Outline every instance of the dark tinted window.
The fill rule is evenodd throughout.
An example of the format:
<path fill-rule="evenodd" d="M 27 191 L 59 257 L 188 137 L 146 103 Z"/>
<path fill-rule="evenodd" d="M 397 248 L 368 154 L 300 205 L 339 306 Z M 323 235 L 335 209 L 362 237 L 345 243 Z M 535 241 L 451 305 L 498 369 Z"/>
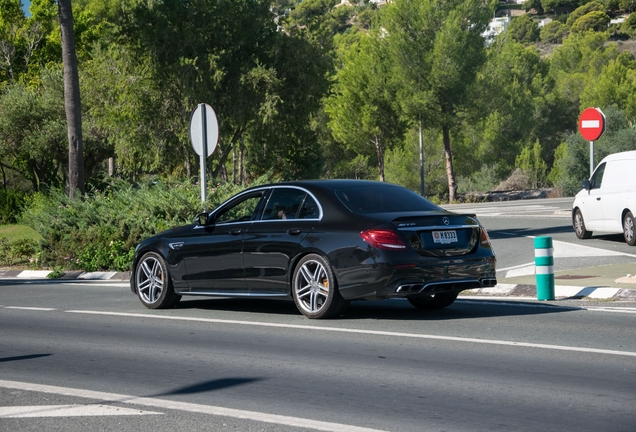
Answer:
<path fill-rule="evenodd" d="M 358 214 L 369 213 L 392 212 L 427 211 L 441 210 L 440 208 L 413 192 L 405 188 L 393 186 L 380 186 L 368 186 L 347 188 L 336 190 L 336 194 L 346 207 L 353 212 Z"/>
<path fill-rule="evenodd" d="M 306 194 L 303 190 L 292 188 L 275 188 L 272 192 L 262 217 L 263 220 L 282 219 L 293 219 L 297 218 L 298 212 L 305 198 Z"/>
<path fill-rule="evenodd" d="M 239 222 L 243 222 L 253 220 L 258 211 L 258 205 L 262 197 L 262 192 L 258 192 L 242 196 L 215 214 L 214 220 L 216 224 Z"/>
<path fill-rule="evenodd" d="M 604 162 L 603 164 L 599 165 L 595 171 L 590 181 L 590 189 L 596 189 L 601 187 L 601 185 L 603 177 L 606 164 Z"/>
<path fill-rule="evenodd" d="M 298 218 L 303 219 L 316 219 L 320 218 L 320 210 L 315 200 L 311 196 L 307 194 L 299 212 Z"/>

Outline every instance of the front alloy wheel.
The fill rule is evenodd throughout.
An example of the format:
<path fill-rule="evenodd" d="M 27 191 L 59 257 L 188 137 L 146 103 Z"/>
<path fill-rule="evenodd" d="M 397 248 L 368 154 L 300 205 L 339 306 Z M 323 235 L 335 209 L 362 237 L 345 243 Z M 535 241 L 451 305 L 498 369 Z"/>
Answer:
<path fill-rule="evenodd" d="M 181 296 L 175 294 L 169 274 L 165 263 L 161 256 L 153 252 L 149 252 L 140 259 L 135 272 L 135 284 L 137 293 L 140 300 L 147 308 L 153 309 L 168 308 L 173 306 L 180 300 Z"/>
<path fill-rule="evenodd" d="M 636 241 L 634 216 L 631 212 L 627 212 L 623 219 L 623 224 L 624 238 L 627 244 L 631 246 L 636 245 Z"/>
<path fill-rule="evenodd" d="M 342 312 L 348 303 L 341 296 L 337 289 L 334 276 L 326 259 L 316 254 L 311 254 L 304 257 L 298 264 L 294 272 L 292 286 L 293 284 L 293 294 L 294 300 L 299 311 L 307 317 L 315 319 L 323 318 L 327 318 Z"/>

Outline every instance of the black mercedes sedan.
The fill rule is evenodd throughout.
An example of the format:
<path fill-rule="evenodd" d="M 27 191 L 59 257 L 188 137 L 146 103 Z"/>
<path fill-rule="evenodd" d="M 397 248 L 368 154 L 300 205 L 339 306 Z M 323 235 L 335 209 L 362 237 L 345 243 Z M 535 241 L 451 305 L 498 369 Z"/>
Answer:
<path fill-rule="evenodd" d="M 172 229 L 145 240 L 137 246 L 132 266 L 131 289 L 147 308 L 167 308 L 176 305 L 183 295 L 251 297 L 293 299 L 299 311 L 309 318 L 327 318 L 342 314 L 351 300 L 405 298 L 414 306 L 421 309 L 440 309 L 451 305 L 462 290 L 495 286 L 496 282 L 496 258 L 486 230 L 473 215 L 452 213 L 435 205 L 408 189 L 388 183 L 356 180 L 314 180 L 279 183 L 249 188 L 231 198 L 211 212 L 200 214 L 192 225 Z"/>

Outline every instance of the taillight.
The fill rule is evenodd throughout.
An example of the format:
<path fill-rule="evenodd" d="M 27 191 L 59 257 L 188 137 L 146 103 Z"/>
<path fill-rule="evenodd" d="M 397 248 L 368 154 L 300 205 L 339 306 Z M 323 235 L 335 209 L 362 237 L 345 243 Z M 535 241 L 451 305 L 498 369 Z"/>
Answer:
<path fill-rule="evenodd" d="M 480 242 L 482 247 L 491 248 L 492 250 L 492 247 L 489 236 L 486 229 L 483 226 L 479 228 L 481 229 Z"/>
<path fill-rule="evenodd" d="M 370 229 L 360 233 L 360 235 L 364 241 L 375 247 L 382 249 L 397 250 L 406 249 L 407 247 L 405 243 L 401 239 L 396 232 L 390 230 Z"/>

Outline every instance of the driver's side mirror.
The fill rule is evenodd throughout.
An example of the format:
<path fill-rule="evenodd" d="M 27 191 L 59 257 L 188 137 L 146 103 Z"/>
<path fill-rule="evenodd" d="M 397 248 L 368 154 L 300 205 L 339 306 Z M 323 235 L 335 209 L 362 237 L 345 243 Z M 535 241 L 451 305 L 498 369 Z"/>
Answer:
<path fill-rule="evenodd" d="M 209 217 L 209 213 L 208 212 L 204 212 L 197 215 L 194 222 L 198 226 L 206 226 L 210 223 L 208 221 Z"/>
<path fill-rule="evenodd" d="M 582 188 L 588 190 L 590 190 L 590 181 L 588 180 L 584 180 L 581 185 Z"/>

